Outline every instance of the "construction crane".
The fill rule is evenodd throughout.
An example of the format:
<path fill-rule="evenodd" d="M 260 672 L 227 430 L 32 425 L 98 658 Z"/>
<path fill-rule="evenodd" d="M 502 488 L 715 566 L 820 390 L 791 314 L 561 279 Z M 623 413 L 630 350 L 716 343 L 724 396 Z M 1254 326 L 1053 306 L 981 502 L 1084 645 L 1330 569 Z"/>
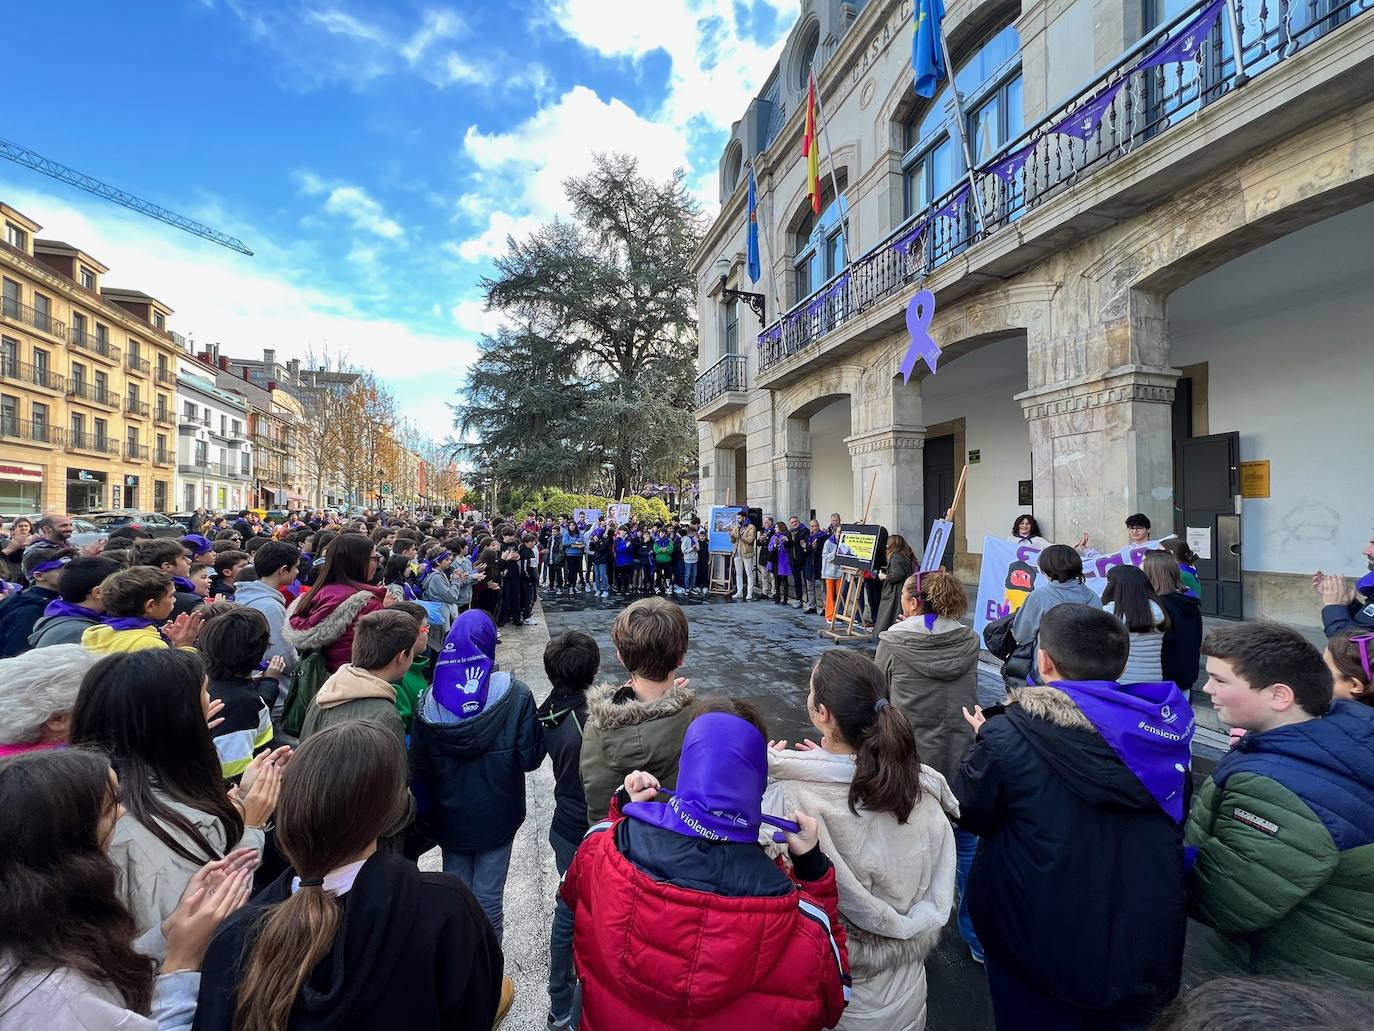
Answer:
<path fill-rule="evenodd" d="M 251 257 L 254 253 L 240 240 L 89 176 L 6 139 L 0 137 L 0 156 L 53 178 L 197 236 Z"/>

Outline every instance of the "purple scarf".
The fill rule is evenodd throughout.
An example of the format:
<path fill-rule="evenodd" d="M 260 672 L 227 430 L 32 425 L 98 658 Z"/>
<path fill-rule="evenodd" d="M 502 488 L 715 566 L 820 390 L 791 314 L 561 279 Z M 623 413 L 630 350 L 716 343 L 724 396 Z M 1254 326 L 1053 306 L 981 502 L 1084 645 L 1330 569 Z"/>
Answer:
<path fill-rule="evenodd" d="M 1173 682 L 1126 684 L 1107 682 L 1074 682 L 1058 681 L 1051 685 L 1067 694 L 1175 823 L 1181 823 L 1185 815 L 1183 808 L 1190 761 L 1190 745 L 1194 729 L 1194 715 L 1190 704 Z"/>
<path fill-rule="evenodd" d="M 1357 581 L 1356 588 L 1363 594 L 1367 596 L 1374 590 L 1374 570 L 1372 570 Z"/>
<path fill-rule="evenodd" d="M 116 631 L 132 631 L 150 627 L 156 629 L 162 640 L 170 646 L 171 642 L 167 637 L 163 629 L 155 621 L 142 617 L 104 617 L 103 624 Z"/>
<path fill-rule="evenodd" d="M 48 603 L 43 612 L 43 616 L 52 618 L 61 617 L 73 617 L 98 622 L 102 620 L 103 614 L 77 604 L 67 602 L 59 598 Z"/>
<path fill-rule="evenodd" d="M 172 579 L 177 591 L 189 593 L 198 594 L 195 583 L 187 578 L 175 574 Z"/>
<path fill-rule="evenodd" d="M 470 609 L 458 616 L 448 634 L 433 673 L 433 695 L 436 701 L 455 716 L 464 719 L 480 714 L 485 709 L 494 661 L 497 632 L 491 617 L 482 610 Z"/>

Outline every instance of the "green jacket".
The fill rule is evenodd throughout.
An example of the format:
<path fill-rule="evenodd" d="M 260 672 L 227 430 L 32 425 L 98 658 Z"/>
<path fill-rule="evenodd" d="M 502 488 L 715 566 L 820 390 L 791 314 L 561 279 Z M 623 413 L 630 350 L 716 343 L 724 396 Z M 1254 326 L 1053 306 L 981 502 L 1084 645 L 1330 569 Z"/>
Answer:
<path fill-rule="evenodd" d="M 427 653 L 416 658 L 408 670 L 396 684 L 395 708 L 402 721 L 406 734 L 410 734 L 414 709 L 419 697 L 428 686 L 424 673 L 429 664 L 429 655 Z"/>
<path fill-rule="evenodd" d="M 586 799 L 589 825 L 606 818 L 611 796 L 631 771 L 640 770 L 653 774 L 665 787 L 672 787 L 676 781 L 683 738 L 691 720 L 694 696 L 689 687 L 675 686 L 655 702 L 640 701 L 629 688 L 604 684 L 595 686 L 587 692 L 587 717 L 580 754 L 579 769 Z"/>
<path fill-rule="evenodd" d="M 1197 850 L 1189 881 L 1190 912 L 1213 931 L 1214 966 L 1247 974 L 1293 973 L 1295 969 L 1322 971 L 1364 982 L 1374 964 L 1374 709 L 1352 702 L 1336 702 L 1325 717 L 1244 737 L 1220 763 L 1195 798 L 1185 830 L 1185 842 Z"/>

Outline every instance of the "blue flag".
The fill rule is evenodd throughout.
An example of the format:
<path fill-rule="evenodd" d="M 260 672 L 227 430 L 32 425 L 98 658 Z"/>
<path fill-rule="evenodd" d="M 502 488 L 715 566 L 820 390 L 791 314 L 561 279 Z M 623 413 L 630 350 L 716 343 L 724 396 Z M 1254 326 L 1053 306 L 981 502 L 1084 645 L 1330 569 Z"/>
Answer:
<path fill-rule="evenodd" d="M 927 98 L 933 97 L 941 80 L 945 78 L 946 73 L 941 36 L 941 21 L 945 12 L 942 0 L 917 0 L 914 9 L 914 22 L 912 63 L 915 79 L 915 91 L 919 96 Z"/>
<path fill-rule="evenodd" d="M 750 168 L 748 183 L 747 269 L 751 282 L 757 283 L 761 275 L 759 251 L 759 244 L 756 196 L 756 183 L 752 167 Z"/>

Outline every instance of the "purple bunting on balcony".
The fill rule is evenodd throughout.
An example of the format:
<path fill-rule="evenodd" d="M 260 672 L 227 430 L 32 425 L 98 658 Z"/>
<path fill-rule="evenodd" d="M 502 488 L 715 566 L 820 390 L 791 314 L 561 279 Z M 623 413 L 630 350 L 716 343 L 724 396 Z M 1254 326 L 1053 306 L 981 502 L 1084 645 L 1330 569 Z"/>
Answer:
<path fill-rule="evenodd" d="M 982 174 L 992 174 L 1010 184 L 1014 183 L 1017 175 L 1025 165 L 1034 151 L 1037 142 L 1033 141 L 1015 152 L 1001 157 L 998 161 L 979 170 Z"/>
<path fill-rule="evenodd" d="M 962 215 L 962 206 L 969 193 L 969 187 L 966 185 L 959 189 L 948 203 L 938 210 L 932 213 L 931 218 L 944 217 L 958 220 Z"/>
<path fill-rule="evenodd" d="M 1175 31 L 1170 40 L 1142 58 L 1133 70 L 1138 71 L 1153 67 L 1201 59 L 1202 45 L 1223 8 L 1226 0 L 1214 0 L 1191 21 Z"/>
<path fill-rule="evenodd" d="M 1076 109 L 1052 127 L 1051 131 L 1076 137 L 1086 141 L 1097 133 L 1099 126 L 1114 100 L 1125 84 L 1126 80 L 1121 79 L 1089 102 Z"/>
<path fill-rule="evenodd" d="M 930 290 L 920 290 L 911 299 L 906 310 L 906 323 L 912 339 L 899 367 L 904 383 L 908 381 L 918 358 L 925 360 L 932 374 L 936 372 L 941 350 L 928 333 L 935 311 L 935 298 Z"/>
<path fill-rule="evenodd" d="M 915 247 L 925 231 L 927 223 L 923 220 L 892 243 L 892 249 L 900 255 L 905 256 Z"/>

